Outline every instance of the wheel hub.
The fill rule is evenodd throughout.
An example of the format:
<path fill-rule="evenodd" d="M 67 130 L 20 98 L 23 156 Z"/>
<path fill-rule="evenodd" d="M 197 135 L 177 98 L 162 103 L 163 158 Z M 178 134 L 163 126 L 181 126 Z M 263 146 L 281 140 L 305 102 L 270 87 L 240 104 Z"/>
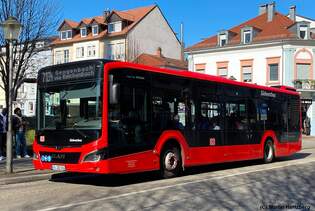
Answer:
<path fill-rule="evenodd" d="M 173 170 L 177 167 L 178 163 L 178 159 L 176 155 L 172 152 L 171 152 L 167 153 L 167 154 L 165 158 L 165 168 L 168 170 Z"/>

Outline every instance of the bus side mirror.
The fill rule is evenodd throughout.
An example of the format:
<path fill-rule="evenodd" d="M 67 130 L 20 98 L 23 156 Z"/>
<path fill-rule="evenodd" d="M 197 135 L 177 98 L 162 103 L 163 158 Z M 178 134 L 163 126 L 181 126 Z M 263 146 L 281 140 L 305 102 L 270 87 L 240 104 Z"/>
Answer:
<path fill-rule="evenodd" d="M 110 86 L 110 104 L 118 104 L 120 95 L 120 84 L 114 84 Z"/>

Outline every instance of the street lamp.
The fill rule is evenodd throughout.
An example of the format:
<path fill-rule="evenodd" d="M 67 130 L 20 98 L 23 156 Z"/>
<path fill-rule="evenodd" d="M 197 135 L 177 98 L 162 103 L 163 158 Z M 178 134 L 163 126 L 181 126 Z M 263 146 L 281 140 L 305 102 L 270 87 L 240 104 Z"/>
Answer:
<path fill-rule="evenodd" d="M 13 167 L 12 162 L 13 158 L 12 151 L 12 134 L 13 136 L 12 129 L 12 96 L 13 92 L 12 88 L 13 70 L 13 42 L 18 39 L 22 26 L 18 21 L 16 18 L 11 16 L 4 22 L 0 25 L 3 29 L 4 35 L 5 40 L 9 42 L 9 85 L 8 106 L 8 123 L 7 140 L 7 145 L 6 150 L 7 148 L 6 171 L 8 173 L 12 173 L 13 171 Z"/>

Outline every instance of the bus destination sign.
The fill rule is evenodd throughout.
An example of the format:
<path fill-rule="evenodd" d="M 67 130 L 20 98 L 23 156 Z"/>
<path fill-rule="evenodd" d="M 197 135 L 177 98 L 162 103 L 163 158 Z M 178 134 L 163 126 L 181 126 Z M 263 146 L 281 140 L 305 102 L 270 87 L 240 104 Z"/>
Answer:
<path fill-rule="evenodd" d="M 83 79 L 94 78 L 95 76 L 95 72 L 96 70 L 95 65 L 87 65 L 89 66 L 85 66 L 81 67 L 77 66 L 70 67 L 66 69 L 57 69 L 59 68 L 44 70 L 46 71 L 41 72 L 40 79 L 39 81 L 42 83 L 46 83 L 59 82 L 73 80 Z"/>

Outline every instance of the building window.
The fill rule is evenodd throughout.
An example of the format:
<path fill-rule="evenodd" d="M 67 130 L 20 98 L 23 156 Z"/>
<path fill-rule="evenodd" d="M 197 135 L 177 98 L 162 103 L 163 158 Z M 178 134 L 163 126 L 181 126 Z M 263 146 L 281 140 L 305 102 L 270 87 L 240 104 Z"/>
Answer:
<path fill-rule="evenodd" d="M 64 50 L 64 63 L 70 62 L 69 61 L 69 50 Z"/>
<path fill-rule="evenodd" d="M 219 43 L 220 47 L 222 47 L 226 45 L 227 43 L 227 34 L 220 34 L 219 37 Z"/>
<path fill-rule="evenodd" d="M 311 64 L 298 64 L 300 63 L 296 64 L 297 72 L 297 80 L 309 79 L 310 77 Z"/>
<path fill-rule="evenodd" d="M 98 25 L 94 25 L 93 27 L 92 25 L 92 32 L 93 36 L 95 36 L 99 34 L 99 29 Z"/>
<path fill-rule="evenodd" d="M 86 37 L 87 35 L 87 28 L 85 27 L 80 29 L 81 37 Z"/>
<path fill-rule="evenodd" d="M 242 81 L 245 82 L 252 82 L 252 66 L 242 66 Z"/>
<path fill-rule="evenodd" d="M 227 78 L 228 74 L 228 71 L 227 67 L 222 67 L 218 68 L 218 75 L 221 77 Z"/>
<path fill-rule="evenodd" d="M 299 37 L 302 39 L 308 39 L 308 26 L 306 25 L 300 25 L 299 30 Z"/>
<path fill-rule="evenodd" d="M 268 57 L 270 58 L 266 58 L 267 62 L 267 82 L 265 83 L 274 85 L 275 84 L 279 84 L 280 78 L 280 57 Z"/>
<path fill-rule="evenodd" d="M 196 64 L 195 67 L 195 71 L 199 73 L 205 73 L 206 64 L 204 63 L 200 64 Z"/>
<path fill-rule="evenodd" d="M 222 77 L 227 78 L 228 76 L 228 61 L 220 61 L 222 62 L 217 62 L 217 75 Z"/>
<path fill-rule="evenodd" d="M 84 47 L 77 47 L 76 50 L 76 57 L 79 58 L 83 58 L 84 56 Z"/>
<path fill-rule="evenodd" d="M 69 30 L 65 31 L 61 31 L 60 34 L 60 39 L 63 40 L 71 39 L 72 37 L 72 30 Z"/>
<path fill-rule="evenodd" d="M 33 113 L 34 109 L 34 107 L 33 102 L 29 102 L 29 111 Z"/>
<path fill-rule="evenodd" d="M 72 37 L 72 30 L 68 30 L 67 33 L 67 39 L 71 39 Z"/>
<path fill-rule="evenodd" d="M 55 56 L 55 62 L 56 64 L 60 64 L 63 63 L 63 52 L 61 51 L 56 51 Z"/>
<path fill-rule="evenodd" d="M 279 79 L 279 64 L 269 64 L 269 81 L 278 81 Z"/>
<path fill-rule="evenodd" d="M 124 43 L 118 43 L 116 44 L 111 44 L 107 45 L 107 59 L 116 60 L 124 61 L 125 59 L 125 47 Z"/>
<path fill-rule="evenodd" d="M 109 33 L 118 32 L 122 30 L 122 22 L 120 21 L 117 22 L 109 23 L 108 27 L 108 31 Z"/>
<path fill-rule="evenodd" d="M 94 57 L 96 54 L 96 49 L 94 45 L 92 46 L 88 46 L 87 51 L 88 51 L 87 56 L 90 57 Z"/>
<path fill-rule="evenodd" d="M 245 60 L 240 60 L 241 70 L 240 68 L 241 81 L 244 82 L 252 82 L 253 80 L 253 59 L 243 59 Z"/>
<path fill-rule="evenodd" d="M 62 40 L 66 40 L 67 38 L 67 32 L 65 31 L 61 31 L 60 34 L 60 39 Z"/>
<path fill-rule="evenodd" d="M 252 39 L 252 34 L 251 30 L 244 30 L 243 34 L 244 38 L 243 36 L 244 44 L 246 44 L 251 43 Z"/>

